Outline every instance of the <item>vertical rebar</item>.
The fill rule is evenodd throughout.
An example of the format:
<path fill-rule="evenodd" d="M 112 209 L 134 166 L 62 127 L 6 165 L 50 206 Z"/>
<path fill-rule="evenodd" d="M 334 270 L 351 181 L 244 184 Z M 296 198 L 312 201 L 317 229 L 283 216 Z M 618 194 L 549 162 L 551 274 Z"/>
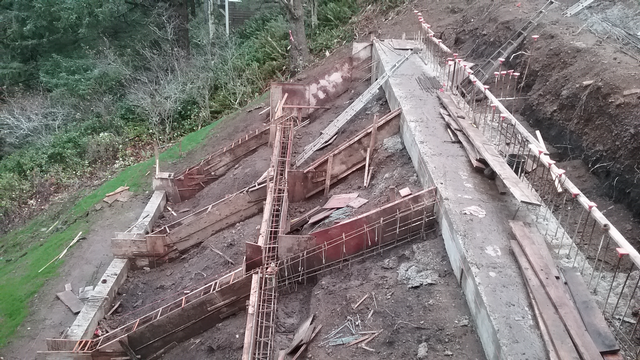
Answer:
<path fill-rule="evenodd" d="M 608 293 L 605 300 L 603 310 L 603 314 L 606 313 L 606 309 L 608 304 L 608 300 L 610 296 L 620 265 L 621 260 L 623 256 L 627 254 L 625 250 L 621 248 L 617 248 L 616 250 L 618 254 L 618 260 L 616 266 L 608 292 Z M 611 314 L 612 319 L 614 315 L 613 313 L 612 313 Z"/>

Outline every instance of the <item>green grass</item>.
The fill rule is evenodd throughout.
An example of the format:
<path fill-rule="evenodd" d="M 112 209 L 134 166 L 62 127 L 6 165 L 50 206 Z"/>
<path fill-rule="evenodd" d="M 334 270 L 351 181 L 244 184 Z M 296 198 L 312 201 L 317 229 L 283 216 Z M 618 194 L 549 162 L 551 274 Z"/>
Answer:
<path fill-rule="evenodd" d="M 112 179 L 106 182 L 97 189 L 87 194 L 69 209 L 56 215 L 49 213 L 37 217 L 20 229 L 15 230 L 0 238 L 0 347 L 4 346 L 29 313 L 29 302 L 42 286 L 46 280 L 57 275 L 58 269 L 64 261 L 64 259 L 50 265 L 40 273 L 38 271 L 65 248 L 81 230 L 85 235 L 92 226 L 87 215 L 89 210 L 103 199 L 105 195 L 121 186 L 129 186 L 132 191 L 141 192 L 151 188 L 151 182 L 147 172 L 154 172 L 154 158 L 125 168 Z M 197 148 L 216 126 L 226 118 L 221 118 L 213 123 L 184 137 L 181 142 L 182 153 Z M 181 154 L 177 144 L 160 154 L 160 162 L 168 162 L 178 160 Z M 59 219 L 59 225 L 50 233 L 45 232 Z"/>

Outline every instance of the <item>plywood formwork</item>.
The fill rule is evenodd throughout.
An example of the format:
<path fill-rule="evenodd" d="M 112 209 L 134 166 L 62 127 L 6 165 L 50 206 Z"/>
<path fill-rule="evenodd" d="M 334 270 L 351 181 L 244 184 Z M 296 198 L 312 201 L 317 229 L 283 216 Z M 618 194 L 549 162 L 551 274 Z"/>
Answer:
<path fill-rule="evenodd" d="M 203 159 L 200 163 L 174 175 L 172 179 L 173 185 L 176 189 L 178 198 L 170 199 L 173 203 L 184 201 L 193 197 L 200 191 L 223 175 L 240 160 L 247 156 L 260 147 L 267 144 L 269 139 L 269 128 L 266 127 L 245 135 Z"/>
<path fill-rule="evenodd" d="M 266 196 L 266 184 L 255 184 L 201 209 L 179 220 L 165 226 L 148 235 L 143 236 L 139 234 L 124 239 L 116 237 L 112 241 L 112 250 L 115 256 L 120 257 L 134 258 L 138 257 L 158 259 L 166 256 L 175 251 L 182 251 L 207 239 L 218 231 L 259 214 L 263 207 L 263 201 Z"/>
<path fill-rule="evenodd" d="M 292 202 L 302 201 L 324 189 L 328 177 L 329 183 L 333 184 L 366 164 L 368 150 L 371 146 L 371 138 L 374 133 L 374 148 L 381 145 L 386 138 L 399 133 L 400 129 L 400 117 L 401 109 L 397 109 L 384 116 L 377 121 L 346 141 L 340 146 L 312 163 L 303 171 L 289 171 L 289 197 Z M 329 176 L 326 175 L 330 164 L 330 169 Z M 374 155 L 370 152 L 370 158 Z"/>
<path fill-rule="evenodd" d="M 241 267 L 179 298 L 175 299 L 139 318 L 103 336 L 90 340 L 47 339 L 47 351 L 39 352 L 38 359 L 104 359 L 108 356 L 126 356 L 119 342 L 124 339 L 136 354 L 145 358 L 153 355 L 172 343 L 183 341 L 210 328 L 232 314 L 245 309 L 250 293 L 260 290 L 257 283 L 251 291 L 252 282 L 259 282 L 261 277 L 258 270 L 247 272 Z M 435 228 L 434 217 L 436 194 L 434 189 L 428 189 L 332 227 L 295 239 L 307 243 L 298 245 L 299 252 L 286 246 L 282 248 L 276 267 L 278 271 L 278 287 L 289 286 L 321 272 L 335 267 L 342 262 L 374 254 L 406 241 L 423 237 L 425 233 Z M 253 303 L 254 315 L 258 304 Z M 285 240 L 294 241 L 291 236 Z"/>
<path fill-rule="evenodd" d="M 237 269 L 217 280 L 207 284 L 173 301 L 103 336 L 90 340 L 47 339 L 48 351 L 39 353 L 40 359 L 57 359 L 61 358 L 72 359 L 102 359 L 107 354 L 123 354 L 124 350 L 119 341 L 125 340 L 128 345 L 136 354 L 145 358 L 152 356 L 174 342 L 181 342 L 205 331 L 229 316 L 243 310 L 250 291 L 251 274 L 245 275 L 244 269 Z"/>
<path fill-rule="evenodd" d="M 289 287 L 297 282 L 335 267 L 343 262 L 369 255 L 406 241 L 423 237 L 426 233 L 435 229 L 435 218 L 437 193 L 435 188 L 430 188 L 334 226 L 311 233 L 312 240 L 306 244 L 304 249 L 289 246 L 279 249 L 279 282 L 281 286 Z M 297 254 L 292 253 L 299 250 Z"/>

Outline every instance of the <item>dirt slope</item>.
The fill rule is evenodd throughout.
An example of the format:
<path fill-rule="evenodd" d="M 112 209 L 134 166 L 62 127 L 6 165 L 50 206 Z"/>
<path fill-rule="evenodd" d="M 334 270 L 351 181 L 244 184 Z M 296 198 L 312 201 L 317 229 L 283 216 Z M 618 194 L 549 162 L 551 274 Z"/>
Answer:
<path fill-rule="evenodd" d="M 506 67 L 524 73 L 528 61 L 525 52 L 532 54 L 524 88 L 521 96 L 526 97 L 515 104 L 516 114 L 541 131 L 545 140 L 560 151 L 561 160 L 581 159 L 599 179 L 601 195 L 625 204 L 636 216 L 640 216 L 640 189 L 638 185 L 640 144 L 640 89 L 640 71 L 639 67 L 640 51 L 635 40 L 640 29 L 638 14 L 640 7 L 636 1 L 597 1 L 591 7 L 572 17 L 563 17 L 561 13 L 576 0 L 561 0 L 546 13 L 532 33 L 541 37 L 534 45 L 530 38 L 514 52 L 515 56 L 507 60 Z M 468 60 L 480 63 L 496 50 L 539 9 L 545 4 L 546 0 L 527 1 L 455 0 L 445 2 L 421 0 L 387 15 L 384 22 L 366 21 L 364 33 L 376 33 L 383 37 L 411 36 L 419 30 L 412 9 L 420 10 L 436 34 L 449 46 Z M 628 31 L 626 39 L 620 33 L 620 28 Z M 587 81 L 594 81 L 589 86 L 582 85 Z"/>

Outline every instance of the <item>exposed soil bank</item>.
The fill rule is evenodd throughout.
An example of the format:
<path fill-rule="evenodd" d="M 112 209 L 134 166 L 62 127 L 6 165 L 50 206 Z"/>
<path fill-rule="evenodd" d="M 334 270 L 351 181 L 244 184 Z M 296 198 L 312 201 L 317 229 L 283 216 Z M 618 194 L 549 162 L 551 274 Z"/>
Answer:
<path fill-rule="evenodd" d="M 541 38 L 534 44 L 530 37 L 505 62 L 507 68 L 523 73 L 530 62 L 521 96 L 525 98 L 515 104 L 516 115 L 521 115 L 532 127 L 540 130 L 545 140 L 559 150 L 560 160 L 581 159 L 600 182 L 600 195 L 624 204 L 636 217 L 640 217 L 640 187 L 637 180 L 640 174 L 640 134 L 638 130 L 640 119 L 640 93 L 633 90 L 640 89 L 639 48 L 628 40 L 620 41 L 619 28 L 635 36 L 640 30 L 638 21 L 632 20 L 640 9 L 636 1 L 601 1 L 574 17 L 565 18 L 560 14 L 576 1 L 566 0 L 558 3 L 544 15 L 533 32 Z M 412 9 L 420 10 L 438 36 L 465 59 L 481 63 L 503 44 L 545 4 L 547 0 L 497 2 L 489 0 L 466 1 L 455 0 L 446 2 L 419 1 L 389 16 L 386 23 L 371 23 L 371 31 L 382 37 L 397 37 L 405 33 L 409 36 L 419 29 Z M 511 100 L 504 100 L 505 105 L 511 109 Z M 531 54 L 530 61 L 523 51 Z"/>

